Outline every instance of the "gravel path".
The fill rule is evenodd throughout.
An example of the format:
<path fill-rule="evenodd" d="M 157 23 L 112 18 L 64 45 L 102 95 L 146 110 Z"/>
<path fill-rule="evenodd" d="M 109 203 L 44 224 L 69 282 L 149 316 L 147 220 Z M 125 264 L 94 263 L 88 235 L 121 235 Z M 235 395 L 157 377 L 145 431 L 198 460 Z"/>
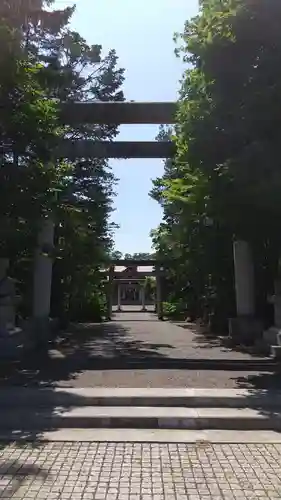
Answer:
<path fill-rule="evenodd" d="M 270 373 L 230 371 L 202 370 L 134 370 L 130 371 L 126 370 L 110 370 L 106 371 L 84 371 L 71 379 L 66 381 L 62 380 L 58 381 L 56 385 L 67 387 L 119 387 L 124 388 L 129 387 L 133 388 L 148 387 L 158 388 L 159 387 L 168 388 L 177 387 L 200 388 L 246 388 L 251 387 L 268 388 L 273 387 L 280 388 L 280 377 Z"/>
<path fill-rule="evenodd" d="M 85 354 L 110 358 L 121 356 L 140 357 L 166 359 L 192 359 L 243 360 L 260 360 L 261 356 L 256 356 L 243 352 L 237 352 L 226 346 L 221 339 L 200 334 L 197 327 L 193 324 L 183 323 L 179 326 L 168 321 L 158 321 L 157 317 L 151 313 L 127 312 L 129 313 L 115 313 L 111 322 L 98 325 L 80 325 L 73 331 L 65 334 L 66 340 L 60 347 L 61 351 L 67 355 L 81 351 Z"/>
<path fill-rule="evenodd" d="M 59 370 L 57 366 L 53 367 L 50 365 L 37 370 L 18 368 L 4 369 L 0 375 L 0 386 L 40 386 L 83 387 L 111 387 L 132 388 L 149 387 L 156 388 L 160 387 L 165 388 L 181 387 L 194 388 L 243 388 L 266 389 L 275 388 L 280 389 L 281 383 L 281 377 L 279 373 L 268 372 L 209 370 L 123 370 L 76 370 L 72 366 L 71 370 Z"/>

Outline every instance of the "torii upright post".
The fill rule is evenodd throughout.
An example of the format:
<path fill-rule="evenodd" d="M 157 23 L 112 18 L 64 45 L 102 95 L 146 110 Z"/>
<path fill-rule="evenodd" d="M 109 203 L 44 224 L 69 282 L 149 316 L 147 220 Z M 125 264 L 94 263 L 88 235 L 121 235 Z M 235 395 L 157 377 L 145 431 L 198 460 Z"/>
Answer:
<path fill-rule="evenodd" d="M 159 320 L 163 320 L 163 311 L 162 292 L 162 283 L 161 268 L 158 266 L 156 266 L 156 307 L 157 315 Z"/>
<path fill-rule="evenodd" d="M 119 282 L 117 285 L 117 298 L 118 304 L 117 308 L 118 306 L 118 311 L 121 312 L 121 285 Z"/>
<path fill-rule="evenodd" d="M 111 320 L 112 316 L 112 311 L 113 293 L 113 289 L 114 269 L 114 265 L 111 265 L 109 268 L 108 279 L 108 285 L 107 304 L 107 314 L 108 320 Z"/>
<path fill-rule="evenodd" d="M 142 311 L 145 312 L 146 310 L 146 294 L 145 283 L 141 285 L 141 295 L 142 307 Z"/>

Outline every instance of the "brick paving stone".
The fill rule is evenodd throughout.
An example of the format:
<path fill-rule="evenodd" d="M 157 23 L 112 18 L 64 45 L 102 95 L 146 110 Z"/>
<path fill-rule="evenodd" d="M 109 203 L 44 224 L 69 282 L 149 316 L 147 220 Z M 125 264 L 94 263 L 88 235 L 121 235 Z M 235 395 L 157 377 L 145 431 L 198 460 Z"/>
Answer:
<path fill-rule="evenodd" d="M 281 444 L 207 444 L 105 443 L 40 443 L 42 444 L 1 445 L 0 450 L 0 498 L 19 500 L 29 499 L 34 500 L 166 500 L 269 500 L 281 498 Z"/>

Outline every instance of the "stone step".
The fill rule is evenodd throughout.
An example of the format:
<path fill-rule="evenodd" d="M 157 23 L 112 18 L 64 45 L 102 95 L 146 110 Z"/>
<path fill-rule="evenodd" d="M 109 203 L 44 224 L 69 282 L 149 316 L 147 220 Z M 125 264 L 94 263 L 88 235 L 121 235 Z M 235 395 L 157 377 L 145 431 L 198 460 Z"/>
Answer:
<path fill-rule="evenodd" d="M 52 430 L 60 428 L 75 428 L 86 429 L 103 428 L 174 429 L 180 429 L 201 430 L 205 429 L 236 430 L 281 430 L 281 411 L 263 410 L 244 408 L 212 408 L 154 407 L 123 407 L 102 407 L 86 406 L 67 409 L 56 407 L 51 410 L 28 408 L 16 410 L 8 409 L 2 410 L 0 416 L 0 430 L 13 430 L 15 436 L 18 432 L 27 431 L 36 432 Z"/>
<path fill-rule="evenodd" d="M 111 355 L 107 356 L 103 355 L 82 354 L 78 352 L 74 352 L 70 355 L 58 349 L 49 349 L 48 357 L 32 356 L 26 356 L 22 361 L 22 367 L 27 370 L 39 370 L 48 368 L 54 370 L 66 370 L 70 367 L 74 367 L 78 370 L 116 370 L 125 369 L 129 370 L 136 369 L 149 369 L 153 370 L 160 369 L 170 370 L 174 369 L 185 370 L 210 370 L 257 371 L 275 370 L 280 367 L 279 361 L 274 359 L 270 356 L 266 357 L 248 357 L 244 355 L 238 355 L 234 359 L 231 353 L 222 358 L 199 358 L 196 352 L 193 357 L 186 358 L 158 356 L 152 353 L 148 357 L 145 352 L 139 355 L 121 354 Z"/>
<path fill-rule="evenodd" d="M 177 429 L 172 430 L 168 429 L 136 429 L 132 428 L 112 429 L 91 428 L 91 429 L 72 428 L 68 429 L 62 428 L 58 428 L 51 431 L 31 432 L 21 431 L 16 434 L 12 431 L 6 431 L 0 430 L 0 442 L 7 442 L 16 441 L 41 442 L 93 442 L 98 443 L 111 442 L 134 443 L 138 442 L 149 443 L 193 443 L 199 448 L 204 448 L 213 444 L 223 443 L 230 444 L 253 443 L 258 444 L 262 443 L 272 444 L 281 443 L 281 432 L 270 430 L 227 430 L 209 429 L 199 430 Z"/>
<path fill-rule="evenodd" d="M 126 406 L 131 407 L 135 406 L 140 407 L 175 407 L 198 408 L 206 407 L 237 408 L 281 408 L 281 391 L 275 390 L 218 389 L 160 388 L 46 388 L 6 387 L 0 389 L 0 409 L 35 408 L 52 408 L 58 406 L 65 408 L 91 406 L 98 407 L 113 407 Z"/>

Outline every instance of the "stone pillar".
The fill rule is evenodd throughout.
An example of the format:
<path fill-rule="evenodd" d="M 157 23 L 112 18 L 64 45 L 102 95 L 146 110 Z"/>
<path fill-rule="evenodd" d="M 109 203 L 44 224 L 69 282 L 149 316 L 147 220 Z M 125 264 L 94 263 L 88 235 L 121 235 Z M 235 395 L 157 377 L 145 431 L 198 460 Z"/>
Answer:
<path fill-rule="evenodd" d="M 229 333 L 233 340 L 238 343 L 251 344 L 255 343 L 262 335 L 262 325 L 260 321 L 255 318 L 255 299 L 254 276 L 254 269 L 250 245 L 246 241 L 238 240 L 233 243 L 234 267 L 236 302 L 236 306 L 237 318 L 229 318 Z"/>
<path fill-rule="evenodd" d="M 36 250 L 34 264 L 33 300 L 33 319 L 49 320 L 50 310 L 52 275 L 53 256 L 52 254 L 54 246 L 54 223 L 50 218 L 46 217 L 42 222 L 42 225 L 38 235 L 37 247 Z"/>
<path fill-rule="evenodd" d="M 118 311 L 119 311 L 123 310 L 121 308 L 121 285 L 122 284 L 118 283 L 117 288 L 118 304 Z"/>
<path fill-rule="evenodd" d="M 42 221 L 37 240 L 37 247 L 35 251 L 34 264 L 33 289 L 32 324 L 31 325 L 31 344 L 39 348 L 47 349 L 50 333 L 49 322 L 51 297 L 52 275 L 54 240 L 54 221 L 49 217 L 45 217 Z"/>
<path fill-rule="evenodd" d="M 111 265 L 109 269 L 108 282 L 108 287 L 107 306 L 107 312 L 108 320 L 111 320 L 112 316 L 112 312 L 113 292 L 113 286 L 114 270 L 114 266 Z"/>
<path fill-rule="evenodd" d="M 162 293 L 161 272 L 160 268 L 156 268 L 156 309 L 158 317 L 159 320 L 163 320 L 163 312 Z"/>
<path fill-rule="evenodd" d="M 142 311 L 146 311 L 145 300 L 145 285 L 142 285 L 140 291 L 141 289 L 141 293 L 142 307 Z"/>
<path fill-rule="evenodd" d="M 274 295 L 268 298 L 269 303 L 274 304 L 274 325 L 267 330 L 263 332 L 263 339 L 268 346 L 273 346 L 273 349 L 277 351 L 278 349 L 278 357 L 276 351 L 273 356 L 280 358 L 281 344 L 281 280 L 276 280 L 274 285 Z"/>
<path fill-rule="evenodd" d="M 233 242 L 234 263 L 235 279 L 236 302 L 237 316 L 254 316 L 255 312 L 255 300 L 254 277 L 254 272 L 253 263 L 250 246 L 246 241 L 240 241 L 242 240 Z"/>

